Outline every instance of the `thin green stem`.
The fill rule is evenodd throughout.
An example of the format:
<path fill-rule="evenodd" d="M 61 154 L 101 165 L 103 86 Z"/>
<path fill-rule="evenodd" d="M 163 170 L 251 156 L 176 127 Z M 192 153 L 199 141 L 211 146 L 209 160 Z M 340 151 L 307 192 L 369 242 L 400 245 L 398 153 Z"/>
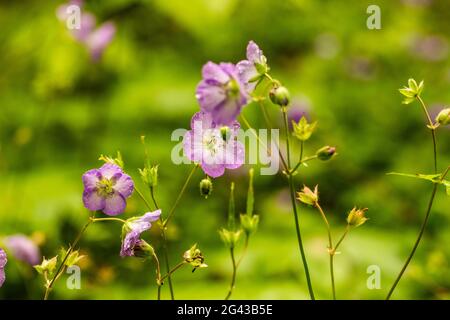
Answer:
<path fill-rule="evenodd" d="M 318 156 L 316 155 L 311 156 L 307 157 L 301 161 L 299 161 L 296 165 L 291 171 L 293 173 L 303 164 L 307 162 L 312 160 L 317 159 Z"/>
<path fill-rule="evenodd" d="M 64 257 L 55 274 L 50 282 L 46 287 L 45 295 L 44 296 L 44 300 L 48 300 L 49 294 L 52 289 L 55 282 L 63 272 L 65 265 L 65 263 L 72 252 L 74 247 L 76 247 L 82 236 L 90 224 L 94 222 L 94 218 L 90 216 L 88 221 L 83 227 L 72 244 L 71 244 Z"/>
<path fill-rule="evenodd" d="M 431 130 L 433 145 L 433 150 L 434 168 L 436 174 L 437 172 L 437 149 L 436 134 L 434 125 L 427 108 L 423 100 L 420 96 L 417 96 L 417 100 L 419 101 L 421 106 L 427 118 L 428 124 L 429 129 Z"/>
<path fill-rule="evenodd" d="M 438 184 L 434 184 L 430 199 L 425 216 L 424 220 L 420 229 L 420 231 L 415 243 L 404 265 L 391 288 L 388 293 L 386 300 L 389 300 L 407 268 L 413 257 L 416 251 L 424 233 L 430 216 L 432 207 L 437 189 Z M 424 102 L 420 96 L 417 96 L 417 100 L 419 101 L 426 116 L 428 123 L 428 127 L 430 128 L 432 136 L 433 150 L 434 168 L 434 172 L 437 173 L 437 144 L 436 139 L 435 128 L 431 119 L 430 115 Z"/>
<path fill-rule="evenodd" d="M 171 276 L 173 273 L 186 264 L 187 263 L 183 261 L 183 262 L 178 263 L 176 266 L 165 275 L 161 278 L 161 281 L 163 281 L 167 278 Z"/>
<path fill-rule="evenodd" d="M 166 227 L 173 215 L 181 199 L 184 194 L 189 183 L 194 173 L 199 166 L 200 165 L 196 164 L 191 171 L 188 176 L 177 198 L 168 215 L 168 216 L 163 225 L 163 227 Z"/>
<path fill-rule="evenodd" d="M 294 213 L 296 231 L 298 243 L 302 261 L 304 267 L 310 298 L 313 300 L 315 300 L 314 294 L 310 277 L 306 256 L 303 245 L 302 240 L 297 209 L 295 198 L 295 191 L 292 174 L 288 174 L 288 179 L 289 183 L 291 200 Z"/>
<path fill-rule="evenodd" d="M 245 238 L 244 247 L 240 258 L 238 260 L 236 265 L 236 269 L 240 265 L 244 257 L 245 256 L 248 249 L 249 241 L 249 237 L 246 233 Z"/>
<path fill-rule="evenodd" d="M 234 249 L 232 246 L 230 249 L 230 254 L 232 262 L 232 266 L 233 268 L 231 282 L 228 294 L 226 295 L 225 300 L 229 300 L 229 299 L 231 296 L 235 286 L 237 270 L 237 267 L 234 254 Z"/>
<path fill-rule="evenodd" d="M 296 204 L 295 195 L 295 190 L 292 172 L 290 168 L 290 147 L 289 130 L 288 125 L 286 108 L 282 108 L 283 117 L 286 136 L 287 164 L 288 166 L 286 171 L 289 185 L 291 201 L 294 215 L 296 231 L 299 248 L 307 282 L 308 289 L 311 300 L 315 300 L 314 294 L 313 290 L 307 262 L 306 256 L 303 245 L 299 223 L 298 213 Z"/>
<path fill-rule="evenodd" d="M 282 111 L 283 116 L 285 131 L 286 144 L 287 160 L 287 165 L 289 169 L 291 168 L 290 153 L 290 138 L 287 113 L 287 108 L 283 106 Z"/>
<path fill-rule="evenodd" d="M 141 191 L 135 186 L 135 189 L 140 198 L 141 198 L 149 210 L 151 210 L 152 209 L 150 204 L 145 197 Z"/>
<path fill-rule="evenodd" d="M 260 139 L 256 131 L 250 124 L 244 115 L 243 116 L 242 112 L 240 116 L 242 121 L 245 125 L 252 133 L 256 138 L 258 142 L 266 151 L 269 156 L 273 155 L 272 154 L 271 150 L 269 150 L 268 146 Z M 281 151 L 277 146 L 278 151 L 280 159 L 285 170 L 289 169 L 288 168 L 287 164 Z"/>
<path fill-rule="evenodd" d="M 92 218 L 93 223 L 94 222 L 107 221 L 115 221 L 119 222 L 123 224 L 127 222 L 126 221 L 122 219 L 118 218 L 111 217 L 109 218 Z"/>
<path fill-rule="evenodd" d="M 167 239 L 165 231 L 166 227 L 164 225 L 161 215 L 159 220 L 160 222 L 161 231 L 162 243 L 164 259 L 166 269 L 166 273 L 170 271 L 170 264 L 167 245 Z M 150 194 L 154 205 L 156 209 L 159 209 L 159 206 L 156 200 L 153 187 L 150 187 Z M 174 292 L 172 280 L 170 276 L 170 274 L 168 278 L 171 300 L 174 300 Z M 161 294 L 161 289 L 162 285 L 161 283 L 158 287 L 158 300 L 160 300 Z M 151 210 L 151 208 L 148 209 Z"/>
<path fill-rule="evenodd" d="M 321 216 L 325 223 L 327 229 L 328 239 L 328 251 L 330 258 L 330 274 L 333 300 L 336 300 L 335 284 L 334 275 L 334 262 L 335 248 L 333 248 L 333 245 L 331 232 L 331 228 L 327 218 L 323 210 L 318 202 L 317 203 L 316 201 L 315 206 L 318 210 L 320 212 Z"/>
<path fill-rule="evenodd" d="M 437 189 L 438 184 L 434 184 L 430 200 L 427 209 L 424 221 L 423 221 L 419 234 L 411 252 L 408 257 L 404 265 L 391 288 L 386 298 L 386 301 L 390 299 L 395 289 L 402 277 L 413 257 L 415 253 L 423 235 L 431 212 L 431 210 Z"/>
<path fill-rule="evenodd" d="M 162 285 L 161 278 L 161 274 L 160 263 L 158 258 L 156 254 L 157 253 L 153 253 L 153 258 L 155 262 L 156 267 L 157 279 L 157 284 L 158 288 L 157 293 L 157 299 L 160 300 L 161 300 L 161 291 L 160 289 Z"/>

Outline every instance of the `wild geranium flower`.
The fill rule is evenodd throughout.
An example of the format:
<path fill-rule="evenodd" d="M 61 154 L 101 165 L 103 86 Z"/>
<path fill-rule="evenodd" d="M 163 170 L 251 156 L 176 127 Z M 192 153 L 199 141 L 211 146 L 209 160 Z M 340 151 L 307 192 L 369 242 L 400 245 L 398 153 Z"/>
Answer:
<path fill-rule="evenodd" d="M 96 28 L 96 18 L 92 13 L 82 10 L 80 12 L 80 24 L 79 28 L 70 29 L 70 32 L 77 41 L 85 45 L 91 56 L 92 60 L 97 61 L 100 59 L 105 49 L 113 39 L 116 31 L 116 28 L 113 22 L 107 21 Z M 73 5 L 77 5 L 81 9 L 83 5 L 83 1 L 79 0 L 72 0 L 65 4 L 59 6 L 56 13 L 59 20 L 65 22 L 69 17 L 69 13 L 68 9 Z"/>
<path fill-rule="evenodd" d="M 122 244 L 120 254 L 121 257 L 132 256 L 136 256 L 135 248 L 141 248 L 145 242 L 140 239 L 140 235 L 145 231 L 150 229 L 152 225 L 151 222 L 157 221 L 160 217 L 161 213 L 161 210 L 155 210 L 157 211 L 147 213 L 140 217 L 128 219 L 126 223 L 123 225 L 122 232 Z"/>
<path fill-rule="evenodd" d="M 5 245 L 10 252 L 15 258 L 19 260 L 27 263 L 32 266 L 37 265 L 41 260 L 41 256 L 40 251 L 37 245 L 30 239 L 24 235 L 20 234 L 10 236 L 6 237 L 5 241 Z"/>
<path fill-rule="evenodd" d="M 132 193 L 134 189 L 134 184 L 130 176 L 124 173 L 120 167 L 114 164 L 106 163 L 99 169 L 93 169 L 86 172 L 82 178 L 84 186 L 83 201 L 86 208 L 92 211 L 100 210 L 109 215 L 117 215 L 123 212 L 126 206 L 126 200 Z"/>
<path fill-rule="evenodd" d="M 211 112 L 213 119 L 216 124 L 230 125 L 235 121 L 242 108 L 247 102 L 248 97 L 243 84 L 238 76 L 238 72 L 236 66 L 230 63 L 224 63 L 216 64 L 212 62 L 208 62 L 203 66 L 202 73 L 203 80 L 198 84 L 196 92 L 196 97 L 200 105 L 202 111 Z"/>
<path fill-rule="evenodd" d="M 1 288 L 5 280 L 5 273 L 4 268 L 7 262 L 7 256 L 4 250 L 0 248 L 0 286 Z"/>
<path fill-rule="evenodd" d="M 214 121 L 211 113 L 201 112 L 195 113 L 191 120 L 191 130 L 185 133 L 183 144 L 183 150 L 187 158 L 194 162 L 199 163 L 204 172 L 209 176 L 215 178 L 224 174 L 225 169 L 235 169 L 240 167 L 245 161 L 245 150 L 243 145 L 237 140 L 237 136 L 240 125 L 236 120 L 229 126 L 218 126 Z"/>
<path fill-rule="evenodd" d="M 267 64 L 267 60 L 262 51 L 255 42 L 251 41 L 248 43 L 246 55 L 247 60 L 242 60 L 236 65 L 240 79 L 245 85 L 246 90 L 250 93 L 254 90 L 256 85 L 261 78 L 270 70 Z"/>

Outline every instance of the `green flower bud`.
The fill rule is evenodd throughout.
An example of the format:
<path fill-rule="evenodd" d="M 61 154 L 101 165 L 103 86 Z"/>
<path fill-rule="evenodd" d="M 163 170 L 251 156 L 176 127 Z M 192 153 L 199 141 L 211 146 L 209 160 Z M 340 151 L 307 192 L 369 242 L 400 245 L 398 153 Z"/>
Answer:
<path fill-rule="evenodd" d="M 317 150 L 316 154 L 318 159 L 324 161 L 330 160 L 336 153 L 336 149 L 335 147 L 325 146 Z"/>
<path fill-rule="evenodd" d="M 314 192 L 309 188 L 306 186 L 304 186 L 301 192 L 297 192 L 297 199 L 303 203 L 308 205 L 315 206 L 319 199 L 318 192 L 318 187 L 316 184 L 314 191 Z"/>
<path fill-rule="evenodd" d="M 133 252 L 135 257 L 144 258 L 153 257 L 155 253 L 153 247 L 145 241 L 143 240 L 139 240 L 135 245 L 133 248 Z"/>
<path fill-rule="evenodd" d="M 200 194 L 205 197 L 206 200 L 210 194 L 211 195 L 213 189 L 213 185 L 211 179 L 208 177 L 201 180 L 199 185 L 200 189 Z"/>
<path fill-rule="evenodd" d="M 242 230 L 234 231 L 230 231 L 224 228 L 220 230 L 219 229 L 219 234 L 222 240 L 225 244 L 227 246 L 230 248 L 234 248 L 237 243 L 239 240 L 242 233 Z"/>
<path fill-rule="evenodd" d="M 450 123 L 450 108 L 446 108 L 446 109 L 441 110 L 437 116 L 435 120 L 437 120 L 435 121 L 441 125 L 449 125 Z"/>
<path fill-rule="evenodd" d="M 156 166 L 146 167 L 143 169 L 139 169 L 140 176 L 144 183 L 145 183 L 150 187 L 154 188 L 157 186 L 158 182 L 158 169 L 159 165 L 154 165 Z"/>
<path fill-rule="evenodd" d="M 259 217 L 258 215 L 254 215 L 250 216 L 247 214 L 241 214 L 240 216 L 240 220 L 241 226 L 244 231 L 247 235 L 253 234 L 257 230 L 259 222 Z"/>
<path fill-rule="evenodd" d="M 317 122 L 312 123 L 308 123 L 307 119 L 303 116 L 302 117 L 297 124 L 295 121 L 292 121 L 293 129 L 293 135 L 298 139 L 301 141 L 305 141 L 309 139 L 316 128 Z"/>
<path fill-rule="evenodd" d="M 185 262 L 190 264 L 194 267 L 194 271 L 197 268 L 204 268 L 208 266 L 204 262 L 204 257 L 200 250 L 198 248 L 196 243 L 192 247 L 183 254 L 183 258 Z"/>
<path fill-rule="evenodd" d="M 282 107 L 285 107 L 289 105 L 290 101 L 290 94 L 287 88 L 283 86 L 277 86 L 273 88 L 272 88 L 270 92 L 269 91 L 269 96 L 272 102 L 273 103 L 278 105 Z"/>
<path fill-rule="evenodd" d="M 349 213 L 347 217 L 347 222 L 350 227 L 357 227 L 365 223 L 365 222 L 369 219 L 365 217 L 365 213 L 368 209 L 367 208 L 361 209 L 357 209 L 355 206 Z"/>
<path fill-rule="evenodd" d="M 224 126 L 220 128 L 220 132 L 223 140 L 227 142 L 231 135 L 231 133 L 230 128 L 228 126 Z"/>

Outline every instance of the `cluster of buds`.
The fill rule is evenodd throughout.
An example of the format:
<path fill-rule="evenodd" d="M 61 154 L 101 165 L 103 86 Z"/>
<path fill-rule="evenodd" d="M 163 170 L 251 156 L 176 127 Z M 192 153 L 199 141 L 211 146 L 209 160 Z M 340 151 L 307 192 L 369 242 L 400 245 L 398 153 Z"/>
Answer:
<path fill-rule="evenodd" d="M 197 244 L 194 244 L 190 249 L 186 251 L 183 255 L 184 262 L 189 264 L 194 267 L 194 271 L 198 268 L 204 268 L 208 267 L 208 265 L 204 263 L 204 257 L 199 248 L 198 250 Z"/>

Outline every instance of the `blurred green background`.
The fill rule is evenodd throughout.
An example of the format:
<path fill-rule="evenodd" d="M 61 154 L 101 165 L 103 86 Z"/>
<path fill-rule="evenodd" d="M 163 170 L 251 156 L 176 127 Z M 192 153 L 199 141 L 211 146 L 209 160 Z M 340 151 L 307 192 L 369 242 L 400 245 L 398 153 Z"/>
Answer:
<path fill-rule="evenodd" d="M 143 190 L 136 168 L 143 167 L 144 153 L 138 137 L 146 135 L 152 163 L 160 163 L 160 181 L 156 195 L 166 215 L 190 169 L 187 165 L 176 166 L 171 161 L 171 132 L 177 128 L 188 128 L 192 114 L 198 110 L 195 93 L 202 65 L 208 60 L 237 62 L 245 57 L 245 49 L 249 40 L 255 40 L 265 52 L 274 75 L 290 89 L 297 107 L 308 111 L 309 118 L 319 121 L 318 130 L 306 147 L 307 155 L 326 143 L 337 146 L 339 155 L 328 163 L 313 162 L 296 177 L 298 186 L 319 184 L 322 205 L 329 216 L 336 238 L 344 230 L 346 213 L 355 205 L 369 208 L 369 222 L 349 235 L 335 260 L 338 299 L 383 299 L 410 250 L 422 221 L 431 188 L 428 182 L 386 175 L 390 171 L 432 173 L 431 140 L 418 104 L 403 106 L 397 88 L 406 84 L 408 77 L 425 80 L 424 99 L 434 115 L 450 101 L 450 66 L 449 55 L 450 9 L 448 1 L 426 0 L 381 1 L 336 1 L 290 0 L 286 1 L 228 0 L 142 0 L 86 1 L 86 9 L 96 15 L 99 21 L 113 20 L 117 28 L 116 36 L 98 63 L 93 63 L 85 49 L 71 37 L 64 24 L 56 18 L 55 11 L 61 1 L 0 1 L 0 237 L 20 233 L 34 237 L 46 258 L 55 255 L 59 247 L 70 243 L 90 215 L 81 202 L 82 187 L 81 176 L 86 170 L 100 166 L 99 155 L 122 151 L 128 172 Z M 303 299 L 308 297 L 298 249 L 286 182 L 283 176 L 260 176 L 257 169 L 255 178 L 256 212 L 261 218 L 259 231 L 251 238 L 248 254 L 241 265 L 233 298 L 254 299 Z M 214 181 L 214 194 L 206 200 L 199 196 L 198 183 L 203 176 L 197 172 L 182 201 L 169 232 L 172 265 L 179 261 L 183 252 L 196 242 L 202 250 L 209 268 L 193 272 L 187 267 L 174 276 L 175 297 L 179 299 L 223 299 L 228 289 L 232 269 L 227 251 L 216 231 L 226 223 L 229 184 L 233 180 L 237 186 L 237 207 L 244 212 L 248 165 Z M 52 294 L 53 299 L 155 299 L 154 267 L 151 261 L 120 257 L 120 225 L 112 222 L 94 224 L 80 243 L 82 253 L 89 256 L 82 263 L 82 290 L 68 290 L 62 277 Z M 449 197 L 439 189 L 427 231 L 415 258 L 396 291 L 394 298 L 450 299 Z M 326 230 L 317 212 L 299 204 L 302 231 L 317 299 L 330 299 Z M 41 299 L 43 294 L 42 280 L 33 270 L 10 256 L 6 269 L 8 279 L 0 291 L 0 298 Z M 438 131 L 439 166 L 442 171 L 450 162 L 450 131 L 443 128 Z M 382 30 L 367 30 L 368 4 L 377 4 L 381 8 Z M 381 290 L 369 290 L 366 284 L 370 264 L 381 268 Z M 147 211 L 139 198 L 133 195 L 123 218 L 139 215 Z M 243 111 L 255 126 L 263 127 L 263 119 L 256 105 L 251 104 Z M 158 230 L 145 237 L 160 251 Z M 268 102 L 266 107 L 276 120 L 280 118 L 276 107 Z M 165 286 L 162 298 L 170 298 Z"/>

